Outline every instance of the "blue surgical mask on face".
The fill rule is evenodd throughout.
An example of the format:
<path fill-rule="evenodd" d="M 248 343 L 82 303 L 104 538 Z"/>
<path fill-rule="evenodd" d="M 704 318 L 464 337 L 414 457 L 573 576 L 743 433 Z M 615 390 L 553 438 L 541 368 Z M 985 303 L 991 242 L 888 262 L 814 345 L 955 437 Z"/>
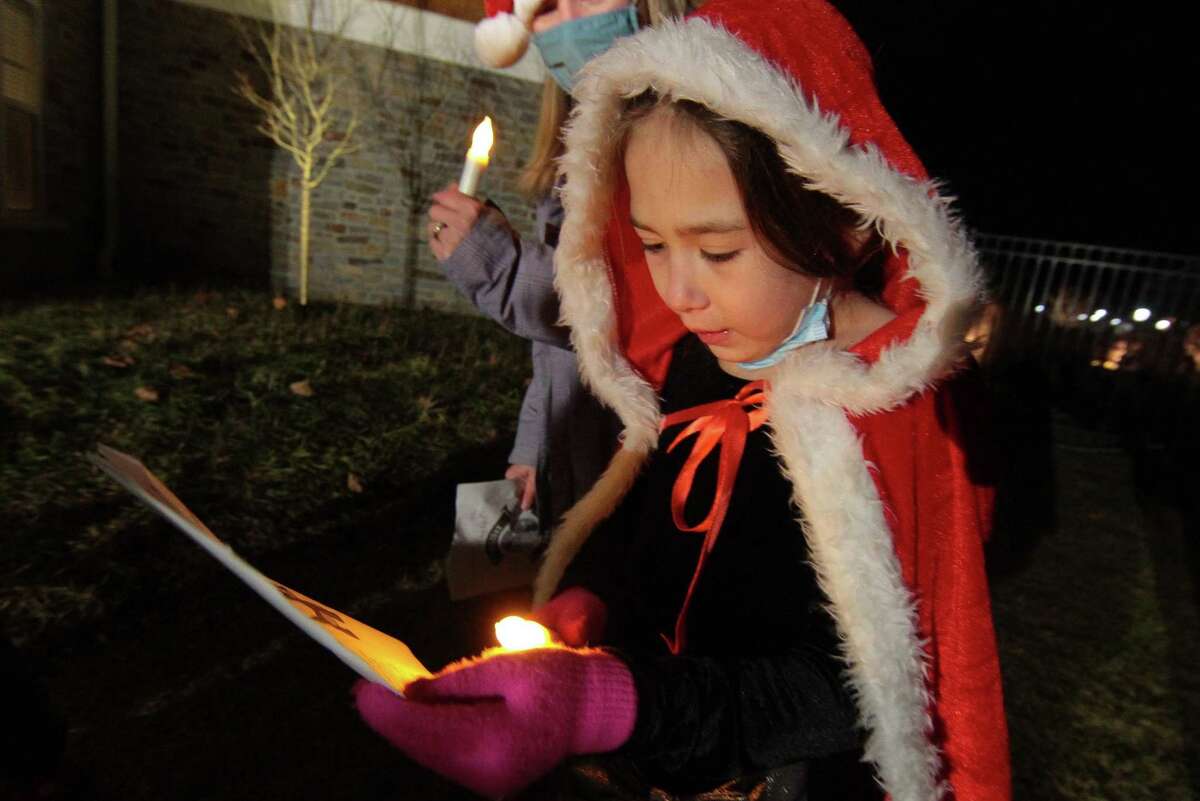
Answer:
<path fill-rule="evenodd" d="M 635 5 L 631 4 L 626 7 L 595 15 L 576 18 L 534 35 L 533 40 L 548 70 L 558 84 L 569 94 L 580 70 L 592 58 L 604 52 L 619 38 L 634 34 L 638 29 L 637 10 Z"/>
<path fill-rule="evenodd" d="M 810 303 L 802 312 L 792 333 L 772 352 L 759 360 L 736 363 L 741 368 L 754 370 L 773 366 L 783 359 L 789 352 L 809 343 L 827 340 L 829 336 L 829 310 L 827 298 L 816 300 L 822 283 L 818 279 Z"/>

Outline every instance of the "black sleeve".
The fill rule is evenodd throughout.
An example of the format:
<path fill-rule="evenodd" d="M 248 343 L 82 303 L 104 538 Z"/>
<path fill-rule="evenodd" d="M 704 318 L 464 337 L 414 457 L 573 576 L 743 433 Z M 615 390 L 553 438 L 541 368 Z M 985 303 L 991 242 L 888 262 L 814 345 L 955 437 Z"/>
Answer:
<path fill-rule="evenodd" d="M 638 694 L 637 722 L 632 737 L 621 750 L 649 776 L 685 777 L 701 786 L 710 786 L 733 778 L 857 748 L 862 737 L 853 700 L 842 678 L 840 661 L 831 650 L 800 643 L 782 654 L 758 657 L 718 658 L 675 656 L 648 656 L 616 651 L 631 669 Z"/>

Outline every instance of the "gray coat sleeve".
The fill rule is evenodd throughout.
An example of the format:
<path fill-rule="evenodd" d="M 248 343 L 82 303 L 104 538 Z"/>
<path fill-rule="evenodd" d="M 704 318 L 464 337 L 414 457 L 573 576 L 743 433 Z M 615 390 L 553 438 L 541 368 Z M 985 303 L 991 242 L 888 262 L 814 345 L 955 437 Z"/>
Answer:
<path fill-rule="evenodd" d="M 553 284 L 553 247 L 545 243 L 519 237 L 500 210 L 492 206 L 487 206 L 465 238 L 442 264 L 448 278 L 481 312 L 520 337 L 565 348 L 570 348 L 568 328 L 558 324 L 559 304 Z M 545 214 L 539 209 L 539 226 L 544 226 Z"/>
<path fill-rule="evenodd" d="M 535 361 L 535 368 L 521 405 L 514 444 L 509 456 L 509 463 L 538 467 L 540 453 L 544 437 L 543 418 L 546 392 L 544 371 L 538 369 Z"/>

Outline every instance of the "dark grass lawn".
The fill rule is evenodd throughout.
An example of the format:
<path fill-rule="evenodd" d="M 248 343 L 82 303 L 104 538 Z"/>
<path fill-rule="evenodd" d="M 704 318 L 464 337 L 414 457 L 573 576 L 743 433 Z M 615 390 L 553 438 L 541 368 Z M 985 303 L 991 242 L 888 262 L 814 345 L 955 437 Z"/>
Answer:
<path fill-rule="evenodd" d="M 452 609 L 444 597 L 441 563 L 448 541 L 450 487 L 458 481 L 486 479 L 502 468 L 528 367 L 528 347 L 485 321 L 435 313 L 341 306 L 275 309 L 267 295 L 248 292 L 208 294 L 157 292 L 120 299 L 32 304 L 0 310 L 0 625 L 4 634 L 46 669 L 53 692 L 71 720 L 68 756 L 84 764 L 80 798 L 266 798 L 285 788 L 292 799 L 340 797 L 320 781 L 335 762 L 374 777 L 340 777 L 356 798 L 404 797 L 405 787 L 427 800 L 463 797 L 366 737 L 340 698 L 353 676 L 254 602 L 209 559 L 84 461 L 98 440 L 140 456 L 210 527 L 269 574 L 303 590 L 321 586 L 321 600 L 400 633 L 436 667 L 478 637 L 469 618 L 491 619 L 485 605 Z M 1169 462 L 1148 478 L 1115 440 L 1074 425 L 1020 386 L 995 384 L 1007 487 L 991 552 L 995 612 L 1005 678 L 1017 800 L 1200 799 L 1200 694 L 1195 543 L 1170 487 L 1153 477 L 1171 474 Z M 235 720 L 248 753 L 224 743 Z M 327 728 L 333 743 L 289 740 Z M 287 681 L 260 678 L 278 672 L 281 660 L 296 667 Z M 209 746 L 195 748 L 197 730 L 212 732 Z M 236 779 L 221 766 L 235 759 Z"/>
<path fill-rule="evenodd" d="M 993 601 L 1004 676 L 1014 768 L 1014 799 L 1170 799 L 1177 801 L 1200 798 L 1200 681 L 1196 671 L 1200 637 L 1194 568 L 1197 543 L 1189 539 L 1178 509 L 1164 494 L 1136 490 L 1131 458 L 1110 438 L 1078 428 L 1061 415 L 1053 427 L 1053 447 L 1048 449 L 1052 515 L 1038 523 L 1026 518 L 1019 529 L 999 529 L 994 547 Z"/>
<path fill-rule="evenodd" d="M 510 440 L 528 368 L 528 345 L 483 320 L 439 313 L 345 306 L 276 307 L 263 293 L 155 293 L 128 298 L 34 305 L 0 315 L 0 494 L 0 625 L 18 643 L 112 618 L 149 588 L 184 582 L 206 557 L 180 536 L 164 540 L 150 513 L 84 460 L 99 441 L 137 456 L 195 509 L 205 509 L 204 521 L 242 555 L 252 558 L 299 543 L 353 535 L 364 519 L 377 520 L 380 509 L 416 500 L 450 457 L 476 447 Z M 414 567 L 425 569 L 440 556 L 433 542 L 415 541 L 411 556 Z"/>

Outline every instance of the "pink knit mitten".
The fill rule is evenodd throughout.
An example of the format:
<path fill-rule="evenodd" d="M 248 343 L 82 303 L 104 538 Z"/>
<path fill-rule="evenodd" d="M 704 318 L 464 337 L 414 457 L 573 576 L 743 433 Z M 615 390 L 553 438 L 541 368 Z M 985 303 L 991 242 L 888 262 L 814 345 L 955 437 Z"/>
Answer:
<path fill-rule="evenodd" d="M 636 693 L 630 672 L 621 660 L 603 651 L 560 648 L 542 648 L 517 652 L 488 651 L 477 659 L 455 663 L 430 679 L 417 679 L 405 688 L 406 698 L 399 698 L 384 686 L 363 681 L 354 687 L 358 710 L 367 724 L 414 760 L 485 797 L 500 798 L 528 786 L 569 755 L 610 751 L 622 745 L 631 735 L 636 717 Z"/>
<path fill-rule="evenodd" d="M 556 633 L 565 645 L 577 647 L 601 642 L 607 619 L 607 606 L 598 596 L 586 589 L 577 586 L 567 589 L 533 612 L 532 618 Z"/>

